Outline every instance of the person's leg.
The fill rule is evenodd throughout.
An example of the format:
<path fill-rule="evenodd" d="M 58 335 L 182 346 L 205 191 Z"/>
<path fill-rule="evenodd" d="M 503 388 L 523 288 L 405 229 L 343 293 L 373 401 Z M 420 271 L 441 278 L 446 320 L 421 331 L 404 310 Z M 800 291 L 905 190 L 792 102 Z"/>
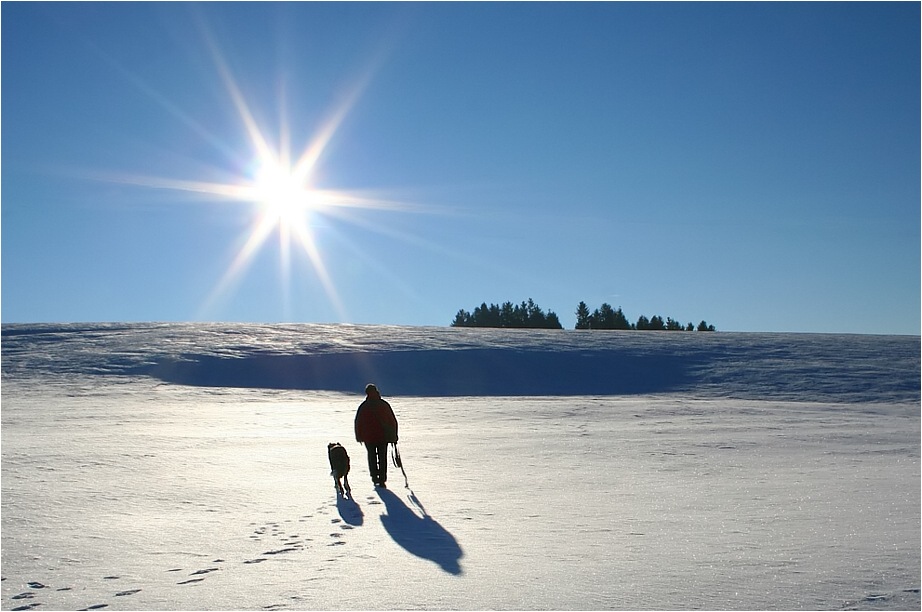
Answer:
<path fill-rule="evenodd" d="M 377 484 L 379 479 L 379 475 L 377 453 L 377 444 L 367 443 L 365 444 L 368 455 L 369 472 L 373 483 Z"/>
<path fill-rule="evenodd" d="M 387 477 L 387 455 L 388 443 L 385 442 L 377 445 L 378 461 L 378 482 L 382 485 L 386 483 Z"/>

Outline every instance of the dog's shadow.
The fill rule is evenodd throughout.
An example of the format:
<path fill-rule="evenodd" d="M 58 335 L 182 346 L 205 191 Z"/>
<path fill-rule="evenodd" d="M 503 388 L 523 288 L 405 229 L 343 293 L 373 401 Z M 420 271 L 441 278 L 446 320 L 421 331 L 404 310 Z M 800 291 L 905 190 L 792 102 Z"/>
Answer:
<path fill-rule="evenodd" d="M 364 521 L 364 515 L 360 507 L 352 497 L 351 493 L 348 492 L 344 495 L 337 494 L 337 509 L 340 516 L 345 523 L 352 526 L 361 526 Z"/>
<path fill-rule="evenodd" d="M 435 562 L 445 571 L 454 575 L 461 575 L 460 559 L 463 555 L 463 551 L 455 538 L 426 512 L 414 493 L 410 490 L 410 500 L 420 510 L 421 515 L 408 507 L 399 496 L 387 489 L 377 489 L 378 494 L 384 503 L 388 513 L 381 515 L 382 524 L 395 542 L 414 555 Z"/>

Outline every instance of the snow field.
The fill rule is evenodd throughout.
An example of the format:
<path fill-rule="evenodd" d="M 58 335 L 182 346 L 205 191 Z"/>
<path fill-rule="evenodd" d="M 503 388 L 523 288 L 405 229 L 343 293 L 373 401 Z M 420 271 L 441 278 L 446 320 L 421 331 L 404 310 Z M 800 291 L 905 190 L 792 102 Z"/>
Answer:
<path fill-rule="evenodd" d="M 697 398 L 685 395 L 534 397 L 392 397 L 382 388 L 401 422 L 401 450 L 411 489 L 405 489 L 399 469 L 390 466 L 388 492 L 372 489 L 362 447 L 354 442 L 351 426 L 360 395 L 310 391 L 184 387 L 147 378 L 103 377 L 46 382 L 3 380 L 3 608 L 82 609 L 895 609 L 919 608 L 919 410 L 915 403 L 842 404 Z M 326 456 L 327 442 L 344 442 L 352 458 L 353 501 L 336 498 Z"/>

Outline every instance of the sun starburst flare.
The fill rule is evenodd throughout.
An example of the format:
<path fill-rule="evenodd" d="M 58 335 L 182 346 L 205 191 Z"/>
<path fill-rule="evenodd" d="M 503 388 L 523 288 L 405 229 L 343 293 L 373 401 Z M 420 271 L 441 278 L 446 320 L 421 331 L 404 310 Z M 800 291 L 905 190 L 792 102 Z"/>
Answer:
<path fill-rule="evenodd" d="M 206 317 L 227 297 L 246 274 L 257 255 L 272 237 L 278 237 L 279 265 L 287 304 L 291 287 L 292 256 L 297 253 L 306 258 L 341 320 L 349 320 L 337 290 L 319 249 L 314 234 L 319 216 L 348 221 L 367 228 L 388 232 L 361 219 L 361 210 L 412 212 L 433 212 L 434 208 L 410 203 L 372 193 L 317 188 L 313 183 L 315 168 L 338 129 L 362 95 L 372 77 L 373 67 L 369 67 L 353 84 L 300 152 L 293 152 L 286 113 L 281 109 L 277 146 L 258 123 L 256 116 L 213 38 L 203 24 L 202 34 L 218 74 L 250 145 L 248 156 L 252 161 L 246 173 L 233 173 L 225 180 L 213 181 L 136 175 L 95 176 L 101 180 L 195 196 L 211 201 L 246 205 L 254 210 L 253 222 L 225 271 L 205 299 L 200 315 Z M 209 142 L 223 142 L 211 136 Z"/>

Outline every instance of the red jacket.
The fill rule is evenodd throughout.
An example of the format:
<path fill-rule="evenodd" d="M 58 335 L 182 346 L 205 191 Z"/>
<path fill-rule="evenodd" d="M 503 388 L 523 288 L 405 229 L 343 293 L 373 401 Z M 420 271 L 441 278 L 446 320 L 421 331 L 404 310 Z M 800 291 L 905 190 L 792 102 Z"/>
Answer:
<path fill-rule="evenodd" d="M 378 444 L 388 442 L 398 442 L 398 424 L 392 408 L 385 400 L 378 398 L 373 399 L 369 398 L 362 402 L 358 409 L 355 419 L 355 433 L 357 441 L 365 443 Z"/>

